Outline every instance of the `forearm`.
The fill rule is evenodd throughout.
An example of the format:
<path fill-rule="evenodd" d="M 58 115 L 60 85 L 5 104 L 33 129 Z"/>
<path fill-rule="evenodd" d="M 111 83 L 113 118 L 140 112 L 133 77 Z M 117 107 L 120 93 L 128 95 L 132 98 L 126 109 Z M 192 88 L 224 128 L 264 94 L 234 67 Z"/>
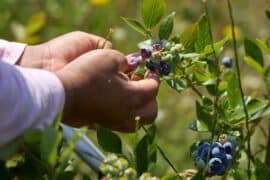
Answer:
<path fill-rule="evenodd" d="M 13 66 L 0 61 L 0 136 L 0 146 L 2 146 L 21 134 L 28 129 L 44 128 L 44 126 L 51 125 L 57 115 L 63 107 L 64 103 L 64 90 L 60 81 L 53 73 L 41 70 L 22 68 L 17 66 Z"/>

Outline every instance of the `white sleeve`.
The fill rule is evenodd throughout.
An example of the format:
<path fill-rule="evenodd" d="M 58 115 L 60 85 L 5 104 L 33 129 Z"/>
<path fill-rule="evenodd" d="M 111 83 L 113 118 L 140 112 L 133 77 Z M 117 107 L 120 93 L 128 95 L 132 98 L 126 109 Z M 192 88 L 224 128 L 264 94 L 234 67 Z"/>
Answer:
<path fill-rule="evenodd" d="M 10 65 L 0 60 L 0 147 L 4 145 L 23 133 L 26 129 L 41 129 L 52 124 L 56 116 L 62 109 L 64 104 L 65 96 L 64 90 L 62 84 L 55 74 L 50 72 L 36 69 L 21 68 L 21 67 Z"/>

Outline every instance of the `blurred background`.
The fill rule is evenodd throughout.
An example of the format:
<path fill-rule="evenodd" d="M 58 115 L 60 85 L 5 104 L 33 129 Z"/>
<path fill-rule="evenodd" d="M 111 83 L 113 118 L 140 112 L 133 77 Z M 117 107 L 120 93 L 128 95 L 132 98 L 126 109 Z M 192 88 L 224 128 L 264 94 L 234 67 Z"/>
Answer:
<path fill-rule="evenodd" d="M 139 17 L 138 5 L 140 1 L 136 0 L 33 0 L 0 0 L 0 38 L 15 41 L 24 42 L 30 44 L 36 44 L 44 42 L 57 36 L 71 31 L 80 30 L 106 37 L 111 28 L 113 32 L 109 39 L 113 44 L 114 48 L 127 54 L 131 52 L 137 51 L 137 43 L 144 38 L 125 25 L 121 17 L 130 17 L 134 18 Z M 180 171 L 194 167 L 189 154 L 189 149 L 190 145 L 204 135 L 193 132 L 187 128 L 188 123 L 194 119 L 194 104 L 196 96 L 190 91 L 185 91 L 179 94 L 169 89 L 165 83 L 161 87 L 158 98 L 159 104 L 159 114 L 157 120 L 158 132 L 157 141 Z M 270 1 L 266 0 L 238 0 L 232 2 L 234 10 L 235 19 L 237 27 L 237 33 L 240 43 L 245 36 L 251 39 L 259 38 L 267 41 L 270 36 L 269 30 L 270 26 L 270 22 L 265 15 L 265 10 L 270 8 Z M 201 1 L 195 0 L 166 0 L 167 6 L 167 15 L 172 11 L 176 12 L 174 35 L 180 33 L 188 26 L 196 21 L 204 11 Z M 209 7 L 215 41 L 226 35 L 230 33 L 226 1 L 219 1 L 209 0 Z M 251 95 L 262 96 L 264 92 L 263 82 L 257 74 L 247 66 L 242 65 L 243 78 L 243 82 L 247 95 Z M 161 175 L 170 170 L 165 162 L 160 158 L 156 166 L 152 168 L 156 175 Z M 132 137 L 130 135 L 122 137 L 128 143 L 132 143 Z M 233 55 L 229 48 L 225 50 L 225 55 Z M 262 136 L 262 133 L 258 132 L 257 137 Z M 262 138 L 260 138 L 263 144 L 266 141 Z M 241 53 L 243 48 L 239 46 Z M 90 133 L 91 137 L 95 135 Z M 91 171 L 86 168 L 86 171 Z"/>

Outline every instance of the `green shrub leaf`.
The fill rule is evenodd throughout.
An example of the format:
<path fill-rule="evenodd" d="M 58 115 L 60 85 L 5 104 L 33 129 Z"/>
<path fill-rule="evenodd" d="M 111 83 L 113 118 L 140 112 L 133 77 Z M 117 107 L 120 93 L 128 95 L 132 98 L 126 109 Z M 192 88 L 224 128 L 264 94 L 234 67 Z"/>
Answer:
<path fill-rule="evenodd" d="M 162 20 L 160 25 L 159 32 L 159 38 L 162 39 L 169 39 L 170 36 L 173 30 L 174 22 L 174 20 L 175 12 L 172 13 Z"/>
<path fill-rule="evenodd" d="M 151 36 L 151 32 L 146 29 L 141 23 L 134 19 L 128 18 L 122 18 L 126 24 L 130 26 L 133 29 L 144 36 L 152 37 Z"/>
<path fill-rule="evenodd" d="M 252 40 L 246 39 L 244 40 L 245 50 L 246 56 L 254 60 L 257 64 L 263 68 L 264 66 L 264 62 L 263 55 L 261 50 L 258 46 L 258 45 L 251 41 Z"/>
<path fill-rule="evenodd" d="M 114 153 L 122 153 L 122 143 L 120 137 L 116 134 L 109 130 L 105 128 L 98 126 L 97 129 L 97 137 L 99 145 L 106 151 Z"/>
<path fill-rule="evenodd" d="M 211 38 L 209 32 L 209 24 L 207 19 L 206 16 L 202 16 L 200 20 L 199 21 L 198 26 L 197 39 L 195 45 L 196 52 L 200 53 L 204 51 L 205 47 L 210 44 L 211 44 Z"/>
<path fill-rule="evenodd" d="M 164 0 L 143 0 L 141 6 L 141 15 L 143 19 L 144 23 L 145 24 L 147 28 L 151 28 L 158 24 L 159 23 L 161 19 L 164 14 L 165 10 L 165 4 Z"/>

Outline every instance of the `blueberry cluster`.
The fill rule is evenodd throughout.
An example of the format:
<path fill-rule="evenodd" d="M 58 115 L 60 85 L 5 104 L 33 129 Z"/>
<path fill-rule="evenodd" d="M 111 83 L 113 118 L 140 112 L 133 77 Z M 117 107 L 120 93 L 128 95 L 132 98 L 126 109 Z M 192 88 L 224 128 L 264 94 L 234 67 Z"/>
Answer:
<path fill-rule="evenodd" d="M 200 143 L 197 149 L 192 153 L 192 157 L 195 162 L 196 166 L 203 171 L 206 167 L 207 169 L 207 176 L 214 176 L 216 175 L 221 176 L 225 174 L 229 166 L 232 161 L 233 157 L 236 147 L 235 141 L 231 138 L 226 138 L 224 141 L 224 139 L 217 141 L 212 144 L 205 142 Z"/>
<path fill-rule="evenodd" d="M 145 65 L 150 71 L 154 71 L 159 73 L 161 75 L 169 75 L 171 71 L 171 67 L 170 63 L 173 58 L 173 56 L 179 53 L 183 50 L 183 46 L 180 44 L 171 43 L 169 42 L 158 41 L 156 42 L 150 44 L 152 45 L 145 46 L 140 49 L 140 53 L 137 55 L 130 58 L 128 62 L 129 68 L 130 69 L 134 70 L 134 68 L 141 64 Z"/>

